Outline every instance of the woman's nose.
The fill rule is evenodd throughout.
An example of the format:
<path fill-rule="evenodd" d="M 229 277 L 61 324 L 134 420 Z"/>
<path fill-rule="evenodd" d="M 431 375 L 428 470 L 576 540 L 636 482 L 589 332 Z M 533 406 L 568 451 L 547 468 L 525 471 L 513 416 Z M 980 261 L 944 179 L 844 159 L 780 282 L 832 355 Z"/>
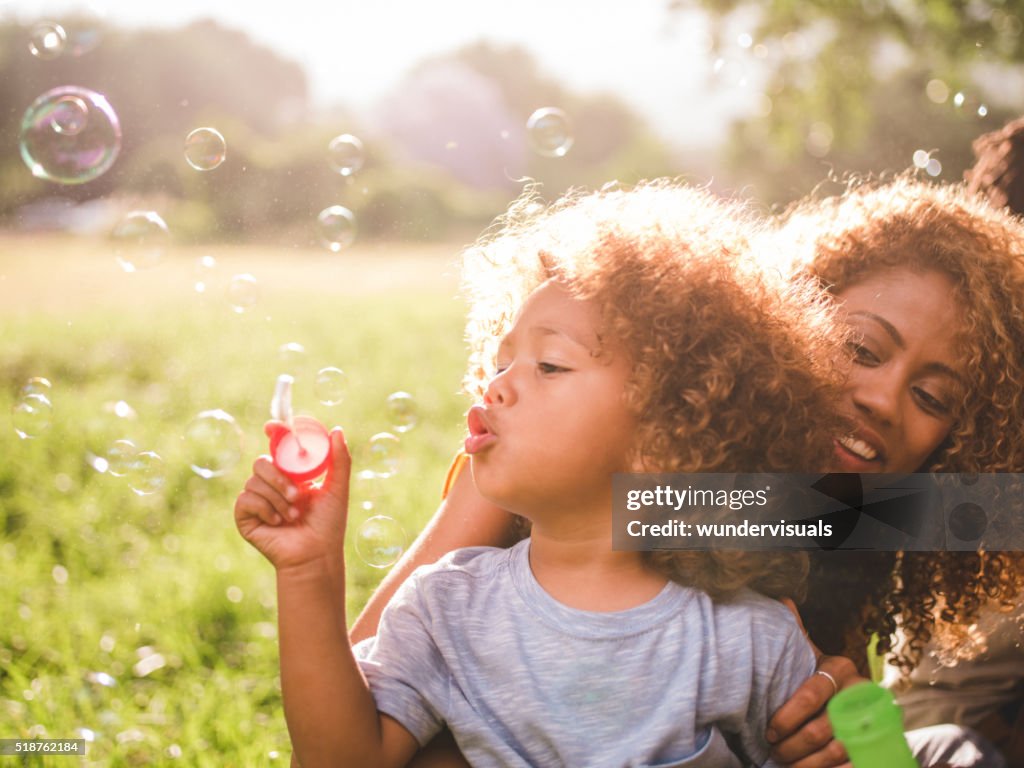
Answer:
<path fill-rule="evenodd" d="M 873 369 L 861 369 L 850 378 L 853 378 L 852 400 L 858 411 L 869 414 L 877 420 L 886 424 L 898 424 L 902 418 L 900 391 L 902 386 L 897 370 L 880 367 Z"/>

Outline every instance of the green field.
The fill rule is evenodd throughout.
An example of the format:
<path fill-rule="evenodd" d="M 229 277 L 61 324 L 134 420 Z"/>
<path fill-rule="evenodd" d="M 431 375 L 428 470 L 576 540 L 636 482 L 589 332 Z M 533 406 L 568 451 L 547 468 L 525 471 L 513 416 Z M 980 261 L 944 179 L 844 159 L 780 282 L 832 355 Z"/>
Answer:
<path fill-rule="evenodd" d="M 87 758 L 33 758 L 27 764 L 242 766 L 288 763 L 290 751 L 281 709 L 277 662 L 273 568 L 235 532 L 231 508 L 256 456 L 266 449 L 262 429 L 276 376 L 285 371 L 296 375 L 296 410 L 345 427 L 358 471 L 366 467 L 368 439 L 391 428 L 385 398 L 398 389 L 414 395 L 420 423 L 401 437 L 401 469 L 387 480 L 355 481 L 348 547 L 349 616 L 353 618 L 384 572 L 361 561 L 351 543 L 363 519 L 377 513 L 397 519 L 410 539 L 435 508 L 445 467 L 462 434 L 466 398 L 458 393 L 464 357 L 455 263 L 458 247 L 362 246 L 344 254 L 255 248 L 179 249 L 150 271 L 125 274 L 102 243 L 73 238 L 1 236 L 0 246 L 0 738 L 90 738 Z M 220 408 L 234 417 L 243 433 L 240 459 L 221 476 L 204 480 L 193 471 L 184 429 L 197 413 Z M 134 493 L 127 479 L 93 467 L 117 439 L 131 439 L 139 451 L 153 451 L 163 460 L 162 489 L 147 496 Z M 43 376 L 52 382 L 50 424 L 30 440 L 16 435 L 12 410 L 25 381 Z M 330 408 L 317 400 L 315 372 L 329 365 L 344 369 L 349 379 L 343 402 Z M 225 297 L 230 276 L 244 272 L 256 276 L 260 296 L 245 313 L 234 312 Z M 304 355 L 282 356 L 280 347 L 293 341 L 305 347 Z M 202 276 L 196 261 L 209 254 L 217 264 Z M 193 287 L 200 277 L 208 283 L 204 294 Z"/>

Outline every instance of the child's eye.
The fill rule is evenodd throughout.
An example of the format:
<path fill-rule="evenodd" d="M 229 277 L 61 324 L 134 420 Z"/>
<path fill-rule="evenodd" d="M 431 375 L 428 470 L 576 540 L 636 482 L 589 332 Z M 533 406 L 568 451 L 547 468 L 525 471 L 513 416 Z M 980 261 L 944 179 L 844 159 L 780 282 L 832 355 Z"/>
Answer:
<path fill-rule="evenodd" d="M 869 349 L 865 345 L 855 342 L 849 342 L 847 346 L 851 350 L 855 362 L 861 365 L 870 366 L 877 366 L 880 362 L 879 358 Z"/>
<path fill-rule="evenodd" d="M 538 362 L 538 368 L 542 374 L 552 374 L 566 372 L 570 370 L 570 369 L 555 364 L 543 362 Z"/>

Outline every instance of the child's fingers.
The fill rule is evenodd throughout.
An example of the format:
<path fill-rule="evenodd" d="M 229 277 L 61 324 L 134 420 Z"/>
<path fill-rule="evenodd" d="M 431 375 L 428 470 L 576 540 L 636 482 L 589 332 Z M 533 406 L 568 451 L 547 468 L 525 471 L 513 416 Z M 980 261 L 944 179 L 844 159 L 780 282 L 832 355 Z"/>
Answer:
<path fill-rule="evenodd" d="M 285 515 L 289 506 L 289 502 L 279 491 L 257 475 L 253 475 L 247 481 L 244 487 L 245 491 L 252 492 L 262 497 L 268 502 L 275 512 L 283 516 Z"/>
<path fill-rule="evenodd" d="M 254 518 L 268 525 L 276 526 L 281 524 L 282 518 L 264 496 L 249 490 L 244 490 L 236 500 L 234 512 L 237 527 L 245 535 L 254 528 L 252 522 Z"/>
<path fill-rule="evenodd" d="M 343 432 L 340 427 L 335 427 L 330 434 L 332 457 L 332 463 L 328 468 L 322 491 L 340 504 L 343 508 L 347 505 L 351 465 L 351 458 Z"/>
<path fill-rule="evenodd" d="M 300 495 L 298 490 L 285 474 L 280 471 L 273 463 L 269 457 L 264 455 L 257 458 L 253 465 L 253 474 L 261 479 L 289 503 L 293 503 Z"/>

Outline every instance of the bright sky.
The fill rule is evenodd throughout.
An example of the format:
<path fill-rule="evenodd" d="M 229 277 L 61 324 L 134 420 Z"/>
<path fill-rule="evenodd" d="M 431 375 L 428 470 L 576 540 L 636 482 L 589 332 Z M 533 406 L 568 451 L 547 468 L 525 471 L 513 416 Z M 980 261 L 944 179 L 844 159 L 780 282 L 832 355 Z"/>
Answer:
<path fill-rule="evenodd" d="M 24 20 L 47 18 L 58 22 L 72 9 L 92 9 L 108 21 L 126 27 L 183 25 L 198 18 L 213 18 L 224 25 L 238 29 L 305 67 L 314 101 L 320 107 L 338 102 L 358 108 L 369 107 L 422 58 L 483 39 L 523 45 L 535 55 L 543 70 L 578 91 L 613 91 L 647 117 L 664 137 L 678 145 L 710 144 L 722 136 L 724 116 L 741 108 L 745 94 L 707 90 L 706 79 L 711 63 L 701 44 L 708 26 L 700 15 L 667 12 L 668 0 L 631 0 L 627 2 L 594 2 L 590 0 L 353 0 L 303 0 L 239 2 L 222 0 L 168 0 L 158 3 L 142 0 L 97 0 L 93 3 L 62 0 L 0 0 L 0 12 Z"/>

